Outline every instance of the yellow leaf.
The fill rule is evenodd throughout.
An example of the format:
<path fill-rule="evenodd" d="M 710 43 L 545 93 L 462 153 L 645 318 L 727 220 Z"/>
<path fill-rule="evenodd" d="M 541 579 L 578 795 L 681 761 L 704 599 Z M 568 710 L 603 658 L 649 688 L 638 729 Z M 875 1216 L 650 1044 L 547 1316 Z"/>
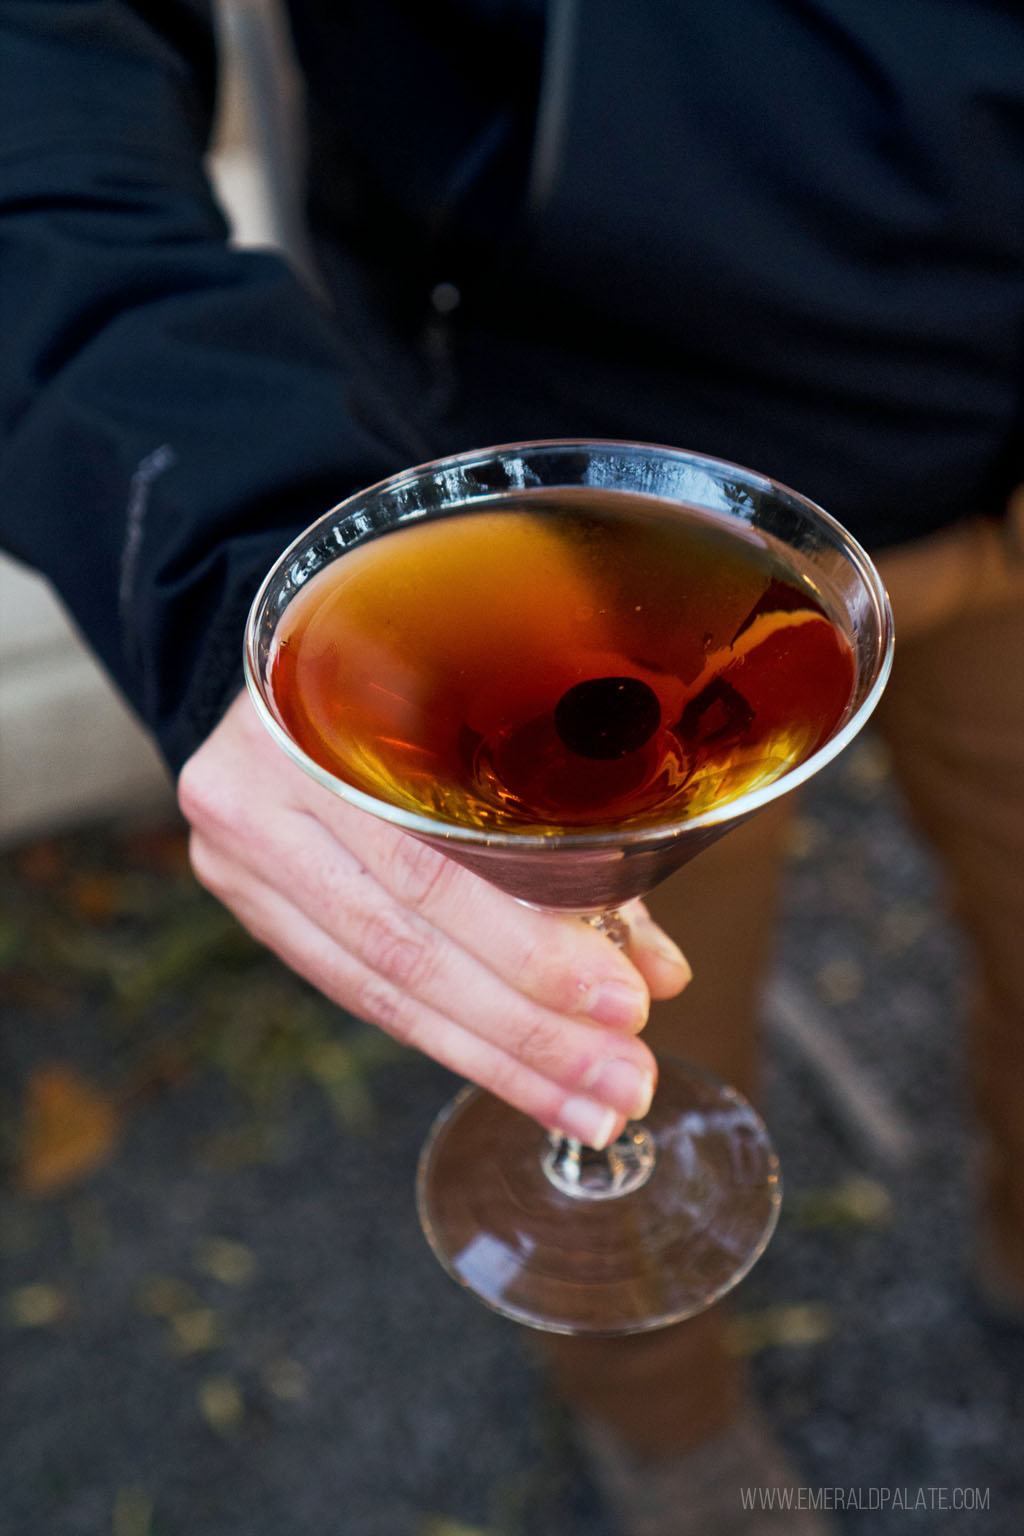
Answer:
<path fill-rule="evenodd" d="M 200 1385 L 198 1391 L 198 1404 L 203 1417 L 211 1428 L 220 1433 L 229 1433 L 238 1428 L 244 1416 L 245 1408 L 242 1392 L 233 1378 L 225 1373 L 207 1377 Z"/>
<path fill-rule="evenodd" d="M 779 1347 L 808 1346 L 823 1342 L 833 1334 L 833 1318 L 831 1309 L 823 1304 L 812 1303 L 775 1304 L 758 1311 L 735 1316 L 728 1325 L 728 1346 L 731 1353 L 740 1356 L 750 1356 L 768 1348 Z"/>
<path fill-rule="evenodd" d="M 211 1236 L 200 1240 L 195 1249 L 195 1265 L 201 1272 L 227 1285 L 241 1286 L 251 1282 L 256 1272 L 256 1261 L 251 1249 L 239 1242 L 221 1237 Z"/>
<path fill-rule="evenodd" d="M 792 1197 L 790 1212 L 790 1223 L 802 1228 L 843 1228 L 880 1226 L 890 1221 L 892 1216 L 892 1200 L 885 1186 L 867 1176 L 855 1176 L 833 1186 L 803 1192 Z"/>
<path fill-rule="evenodd" d="M 119 1135 L 119 1116 L 113 1101 L 68 1065 L 57 1063 L 37 1069 L 28 1080 L 22 1134 L 15 1165 L 15 1183 L 22 1192 L 34 1196 L 49 1196 L 86 1179 L 110 1158 Z"/>
<path fill-rule="evenodd" d="M 197 1308 L 192 1310 L 176 1312 L 169 1320 L 175 1353 L 183 1355 L 202 1352 L 216 1348 L 223 1342 L 224 1332 L 222 1322 L 218 1314 L 211 1308 Z"/>
<path fill-rule="evenodd" d="M 17 1327 L 47 1327 L 60 1321 L 67 1315 L 69 1308 L 67 1298 L 57 1287 L 45 1282 L 35 1282 L 18 1287 L 8 1294 L 6 1309 L 10 1321 Z"/>

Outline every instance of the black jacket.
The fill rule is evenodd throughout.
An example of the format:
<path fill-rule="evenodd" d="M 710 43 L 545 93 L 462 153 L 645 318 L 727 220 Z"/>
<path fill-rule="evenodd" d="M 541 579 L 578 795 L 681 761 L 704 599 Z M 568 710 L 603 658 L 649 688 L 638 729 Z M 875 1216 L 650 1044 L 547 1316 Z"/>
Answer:
<path fill-rule="evenodd" d="M 819 500 L 874 546 L 915 537 L 973 510 L 997 513 L 1024 472 L 1021 407 L 1024 271 L 1024 17 L 1018 4 L 954 0 L 548 0 L 290 0 L 294 39 L 308 85 L 310 225 L 333 308 L 313 298 L 279 256 L 231 249 L 202 170 L 217 78 L 212 25 L 201 0 L 0 0 L 0 537 L 12 552 L 49 575 L 91 643 L 177 767 L 206 733 L 237 683 L 243 615 L 259 578 L 291 534 L 356 487 L 432 454 L 523 436 L 599 434 L 672 442 L 752 464 Z M 452 284 L 462 302 L 443 316 L 430 297 Z"/>

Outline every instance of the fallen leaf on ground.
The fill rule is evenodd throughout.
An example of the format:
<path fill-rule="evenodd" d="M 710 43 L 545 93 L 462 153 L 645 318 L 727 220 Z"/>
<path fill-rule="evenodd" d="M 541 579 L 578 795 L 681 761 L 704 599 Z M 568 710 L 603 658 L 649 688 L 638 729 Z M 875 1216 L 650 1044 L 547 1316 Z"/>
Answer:
<path fill-rule="evenodd" d="M 801 1346 L 805 1347 L 822 1342 L 830 1337 L 834 1330 L 832 1308 L 818 1303 L 775 1304 L 758 1311 L 739 1315 L 729 1321 L 727 1335 L 729 1352 L 738 1356 L 751 1356 L 767 1348 Z"/>
<path fill-rule="evenodd" d="M 193 1310 L 178 1312 L 169 1318 L 173 1352 L 180 1355 L 194 1354 L 218 1348 L 224 1342 L 224 1328 L 220 1315 L 210 1308 L 197 1308 Z"/>
<path fill-rule="evenodd" d="M 46 1327 L 62 1321 L 70 1311 L 68 1298 L 57 1286 L 44 1282 L 34 1282 L 16 1288 L 7 1295 L 5 1309 L 9 1320 L 14 1326 L 24 1328 Z"/>
<path fill-rule="evenodd" d="M 226 1373 L 206 1377 L 200 1384 L 197 1395 L 199 1409 L 206 1423 L 218 1433 L 230 1433 L 239 1427 L 244 1417 L 245 1408 L 243 1395 L 236 1381 Z"/>
<path fill-rule="evenodd" d="M 194 1260 L 197 1269 L 202 1273 L 226 1285 L 241 1286 L 250 1283 L 256 1274 L 256 1260 L 252 1250 L 240 1242 L 222 1237 L 211 1236 L 200 1239 L 196 1244 Z"/>
<path fill-rule="evenodd" d="M 15 1155 L 14 1183 L 21 1192 L 38 1198 L 54 1194 L 83 1181 L 110 1159 L 120 1134 L 119 1114 L 112 1099 L 68 1065 L 57 1063 L 37 1069 L 27 1081 L 21 1139 Z"/>
<path fill-rule="evenodd" d="M 102 925 L 110 922 L 120 911 L 119 885 L 117 877 L 109 872 L 83 871 L 74 876 L 67 884 L 65 891 L 66 900 L 74 913 L 80 918 L 92 924 Z"/>
<path fill-rule="evenodd" d="M 789 1214 L 791 1224 L 804 1228 L 872 1227 L 887 1224 L 892 1218 L 892 1200 L 887 1188 L 876 1180 L 863 1176 L 855 1176 L 833 1186 L 809 1190 L 791 1196 Z"/>

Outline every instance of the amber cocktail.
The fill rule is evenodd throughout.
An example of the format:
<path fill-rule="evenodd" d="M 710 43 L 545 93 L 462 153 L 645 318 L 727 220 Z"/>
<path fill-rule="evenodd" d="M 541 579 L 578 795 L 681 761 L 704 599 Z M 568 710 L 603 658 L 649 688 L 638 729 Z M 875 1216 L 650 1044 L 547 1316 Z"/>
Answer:
<path fill-rule="evenodd" d="M 814 772 L 848 741 L 874 707 L 890 663 L 891 625 L 884 592 L 866 555 L 826 513 L 762 476 L 700 456 L 641 444 L 557 442 L 513 445 L 427 464 L 352 498 L 318 521 L 279 560 L 253 606 L 246 643 L 247 677 L 264 720 L 288 752 L 330 789 L 437 846 L 522 901 L 583 916 L 617 936 L 617 906 L 651 887 L 728 829 Z M 479 1089 L 465 1089 L 435 1123 L 420 1166 L 418 1203 L 429 1239 L 448 1270 L 497 1310 L 534 1326 L 568 1332 L 632 1332 L 696 1313 L 735 1284 L 763 1250 L 777 1217 L 780 1189 L 776 1157 L 760 1117 L 734 1090 L 681 1063 L 662 1061 L 652 1114 L 600 1153 L 539 1127 Z"/>

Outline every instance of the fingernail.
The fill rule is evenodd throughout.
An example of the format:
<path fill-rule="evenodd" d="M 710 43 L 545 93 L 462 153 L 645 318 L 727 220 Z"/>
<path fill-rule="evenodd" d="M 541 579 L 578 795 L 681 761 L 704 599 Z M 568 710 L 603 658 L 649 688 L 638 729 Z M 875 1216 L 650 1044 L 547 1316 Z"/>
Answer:
<path fill-rule="evenodd" d="M 591 986 L 584 994 L 582 1002 L 582 1011 L 597 1023 L 610 1028 L 623 1029 L 638 1032 L 646 1023 L 649 1010 L 649 1000 L 646 993 L 619 981 L 609 980 Z"/>
<path fill-rule="evenodd" d="M 597 1061 L 585 1075 L 582 1086 L 597 1099 L 631 1118 L 642 1118 L 649 1109 L 654 1090 L 654 1079 L 652 1074 L 643 1070 L 631 1062 L 619 1059 Z"/>
<path fill-rule="evenodd" d="M 612 1138 L 619 1118 L 615 1111 L 581 1096 L 567 1098 L 562 1106 L 560 1130 L 562 1134 L 570 1136 L 597 1150 L 605 1148 Z"/>

